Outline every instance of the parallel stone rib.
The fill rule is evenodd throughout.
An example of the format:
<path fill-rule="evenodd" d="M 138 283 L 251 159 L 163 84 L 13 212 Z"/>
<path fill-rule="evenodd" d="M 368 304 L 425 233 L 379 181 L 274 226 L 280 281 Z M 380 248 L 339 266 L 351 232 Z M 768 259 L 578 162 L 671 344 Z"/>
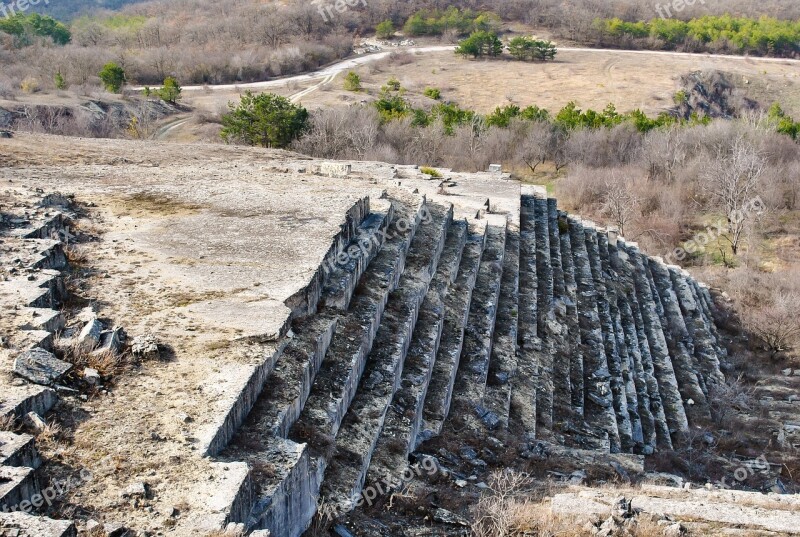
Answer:
<path fill-rule="evenodd" d="M 427 393 L 440 343 L 444 321 L 444 301 L 455 282 L 467 238 L 468 227 L 466 221 L 458 221 L 451 225 L 439 266 L 421 308 L 410 347 L 404 364 L 400 385 L 387 412 L 382 432 L 373 454 L 367 481 L 378 481 L 405 469 L 409 455 L 414 449 L 422 421 L 423 404 Z"/>
<path fill-rule="evenodd" d="M 571 362 L 573 350 L 570 344 L 569 331 L 569 310 L 570 302 L 567 297 L 561 251 L 560 227 L 556 200 L 550 197 L 547 201 L 550 256 L 553 275 L 553 289 L 554 311 L 557 322 L 560 326 L 560 337 L 552 337 L 551 342 L 555 351 L 553 358 L 553 390 L 554 420 L 558 422 L 568 421 L 573 417 L 571 389 Z"/>
<path fill-rule="evenodd" d="M 421 218 L 425 204 L 424 199 L 412 198 L 396 202 L 395 222 L 383 247 L 362 278 L 346 316 L 341 319 L 326 357 L 314 382 L 311 393 L 300 418 L 293 428 L 295 436 L 301 439 L 335 437 L 345 413 L 354 395 L 364 369 L 366 358 L 372 347 L 390 292 L 396 288 L 404 269 L 406 255 Z"/>
<path fill-rule="evenodd" d="M 616 297 L 610 285 L 613 279 L 609 262 L 608 240 L 607 233 L 594 230 L 588 230 L 587 237 L 587 245 L 591 245 L 592 252 L 597 252 L 597 256 L 590 256 L 592 271 L 595 281 L 595 286 L 597 293 L 597 303 L 599 311 L 608 366 L 611 376 L 611 389 L 619 436 L 622 450 L 626 452 L 632 450 L 634 444 L 631 418 L 628 407 L 628 397 L 625 380 L 623 376 L 621 355 L 618 345 L 613 309 L 616 309 Z M 612 300 L 615 305 L 612 310 Z"/>
<path fill-rule="evenodd" d="M 430 222 L 421 226 L 411 246 L 405 271 L 396 290 L 391 295 L 357 392 L 346 414 L 336 439 L 335 455 L 329 462 L 321 492 L 322 496 L 348 509 L 352 508 L 361 492 L 366 474 L 390 404 L 399 386 L 404 362 L 411 343 L 420 308 L 427 293 L 444 247 L 448 229 L 452 221 L 452 206 L 445 208 L 429 204 Z"/>
<path fill-rule="evenodd" d="M 685 321 L 693 342 L 695 358 L 707 389 L 714 385 L 724 384 L 725 380 L 720 369 L 720 361 L 716 349 L 717 343 L 709 325 L 709 320 L 705 318 L 693 285 L 689 280 L 689 275 L 677 267 L 669 267 L 670 274 L 675 294 L 678 299 Z"/>
<path fill-rule="evenodd" d="M 570 234 L 568 230 L 568 221 L 566 213 L 559 213 L 558 226 L 565 231 L 560 234 L 561 256 L 564 274 L 566 297 L 564 301 L 566 305 L 566 320 L 568 331 L 567 339 L 570 352 L 570 374 L 571 408 L 572 418 L 579 420 L 584 419 L 584 374 L 583 357 L 580 344 L 579 314 L 577 306 L 577 290 Z"/>
<path fill-rule="evenodd" d="M 547 200 L 538 194 L 532 201 L 534 212 L 536 245 L 537 287 L 537 317 L 538 333 L 543 342 L 540 350 L 536 352 L 537 362 L 536 370 L 538 375 L 537 390 L 537 416 L 538 424 L 551 431 L 553 427 L 554 405 L 554 358 L 553 337 L 559 339 L 561 335 L 559 326 L 555 326 L 553 307 L 554 283 L 551 259 L 549 213 Z"/>
<path fill-rule="evenodd" d="M 499 303 L 494 336 L 485 400 L 485 405 L 488 410 L 498 417 L 499 426 L 508 429 L 509 422 L 512 388 L 512 380 L 518 371 L 517 348 L 519 317 L 519 259 L 520 243 L 519 230 L 510 225 L 507 235 Z"/>
<path fill-rule="evenodd" d="M 620 440 L 612 396 L 609 371 L 603 334 L 597 302 L 598 296 L 592 271 L 592 259 L 599 261 L 599 254 L 596 248 L 596 237 L 593 243 L 582 222 L 575 219 L 570 219 L 570 230 L 576 280 L 578 287 L 578 306 L 580 313 L 581 344 L 584 358 L 585 402 L 586 421 L 598 432 L 607 433 L 610 450 L 617 453 L 620 449 Z"/>
<path fill-rule="evenodd" d="M 653 296 L 651 284 L 643 256 L 636 246 L 628 244 L 624 247 L 630 258 L 634 268 L 633 272 L 640 311 L 648 343 L 666 419 L 671 434 L 678 434 L 688 431 L 688 421 L 671 360 L 656 304 L 657 297 Z"/>
<path fill-rule="evenodd" d="M 464 329 L 469 314 L 472 297 L 487 240 L 486 221 L 473 221 L 470 225 L 469 238 L 465 246 L 458 277 L 454 286 L 444 302 L 445 321 L 440 345 L 423 407 L 423 430 L 417 439 L 417 445 L 441 433 L 443 424 L 449 413 L 451 404 L 456 374 L 458 370 L 463 347 Z"/>
<path fill-rule="evenodd" d="M 637 297 L 633 265 L 630 257 L 624 248 L 624 242 L 619 238 L 609 244 L 611 265 L 619 277 L 620 290 L 618 294 L 618 304 L 623 322 L 626 345 L 630 352 L 634 370 L 640 417 L 642 421 L 644 444 L 642 449 L 646 452 L 659 447 L 671 449 L 672 445 L 652 361 L 649 344 Z"/>
<path fill-rule="evenodd" d="M 674 290 L 671 277 L 668 269 L 660 260 L 649 258 L 649 268 L 655 291 L 654 296 L 658 299 L 657 305 L 663 320 L 662 324 L 679 387 L 681 395 L 686 404 L 687 413 L 691 423 L 699 425 L 710 420 L 711 416 L 702 378 L 699 374 L 699 367 L 694 357 L 693 341 L 690 336 Z"/>
<path fill-rule="evenodd" d="M 490 414 L 483 405 L 487 380 L 500 292 L 505 251 L 507 226 L 506 217 L 490 220 L 487 229 L 487 245 L 478 274 L 468 320 L 466 325 L 461 360 L 456 377 L 453 400 L 459 411 L 454 417 L 459 423 L 469 419 L 476 414 L 486 423 L 491 426 L 496 426 L 496 416 Z"/>
<path fill-rule="evenodd" d="M 535 383 L 537 379 L 535 349 L 542 344 L 538 338 L 537 313 L 537 293 L 538 283 L 536 261 L 536 241 L 533 196 L 521 195 L 520 218 L 519 298 L 518 357 L 518 366 L 517 373 L 512 380 L 512 389 L 511 420 L 515 429 L 520 431 L 529 439 L 536 438 L 536 426 L 537 416 Z"/>

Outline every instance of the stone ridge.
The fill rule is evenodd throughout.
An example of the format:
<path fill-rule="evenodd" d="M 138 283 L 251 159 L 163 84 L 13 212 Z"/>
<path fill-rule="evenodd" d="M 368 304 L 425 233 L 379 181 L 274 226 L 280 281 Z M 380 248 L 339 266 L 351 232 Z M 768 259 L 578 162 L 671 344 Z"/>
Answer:
<path fill-rule="evenodd" d="M 266 529 L 277 537 L 297 537 L 317 518 L 332 519 L 358 505 L 365 484 L 390 483 L 407 468 L 411 452 L 449 426 L 481 436 L 499 429 L 521 432 L 524 441 L 550 442 L 552 453 L 615 456 L 643 467 L 642 456 L 678 445 L 688 427 L 709 422 L 708 394 L 713 385 L 725 381 L 719 366 L 724 357 L 712 318 L 709 292 L 682 270 L 645 255 L 615 232 L 559 211 L 556 201 L 540 188 L 522 188 L 518 213 L 486 214 L 459 224 L 438 201 L 390 192 L 391 209 L 374 209 L 351 236 L 352 244 L 371 242 L 376 248 L 357 252 L 322 282 L 318 311 L 294 322 L 292 339 L 274 369 L 274 389 L 265 392 L 227 457 L 271 468 L 268 478 L 255 478 L 256 501 L 246 523 L 250 529 Z M 404 220 L 411 223 L 402 233 L 385 233 Z M 423 224 L 421 214 L 431 214 L 433 225 Z"/>

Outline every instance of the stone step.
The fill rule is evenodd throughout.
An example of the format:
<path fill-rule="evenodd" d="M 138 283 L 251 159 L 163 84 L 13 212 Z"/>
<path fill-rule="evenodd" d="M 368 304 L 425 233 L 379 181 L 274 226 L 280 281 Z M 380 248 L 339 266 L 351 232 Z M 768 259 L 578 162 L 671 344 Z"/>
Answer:
<path fill-rule="evenodd" d="M 690 275 L 680 267 L 668 266 L 675 296 L 678 300 L 694 350 L 694 356 L 707 391 L 711 386 L 724 384 L 725 380 L 720 368 L 720 357 L 717 351 L 718 343 L 712 331 L 713 320 L 707 317 L 698 297 Z"/>
<path fill-rule="evenodd" d="M 323 289 L 322 298 L 322 305 L 342 311 L 347 311 L 354 292 L 364 272 L 372 261 L 378 254 L 386 238 L 389 227 L 394 215 L 394 205 L 384 200 L 376 200 L 371 202 L 372 213 L 367 217 L 357 231 L 350 244 L 332 259 L 327 260 L 324 269 L 327 273 L 326 282 Z"/>
<path fill-rule="evenodd" d="M 21 418 L 31 411 L 43 416 L 57 403 L 57 395 L 53 389 L 41 386 L 26 384 L 22 382 L 11 384 L 5 379 L 0 379 L 0 418 L 11 416 Z M 12 368 L 10 362 L 7 366 L 8 371 Z"/>
<path fill-rule="evenodd" d="M 423 416 L 422 431 L 417 437 L 415 449 L 423 442 L 441 433 L 443 424 L 449 413 L 455 380 L 462 353 L 464 337 L 464 328 L 466 324 L 479 269 L 487 241 L 487 222 L 483 220 L 470 221 L 468 238 L 462 257 L 457 280 L 444 302 L 444 324 L 440 343 L 423 407 Z"/>
<path fill-rule="evenodd" d="M 508 429 L 512 394 L 512 381 L 518 370 L 517 352 L 519 317 L 519 267 L 520 235 L 516 226 L 510 226 L 507 235 L 499 302 L 492 349 L 484 406 L 498 418 L 499 428 Z"/>
<path fill-rule="evenodd" d="M 272 537 L 300 537 L 310 525 L 318 506 L 317 497 L 324 468 L 315 466 L 307 446 L 286 439 L 271 437 L 267 449 L 251 456 L 248 461 L 257 469 L 253 477 L 257 484 L 257 499 L 250 512 L 246 525 L 249 530 L 270 530 Z"/>
<path fill-rule="evenodd" d="M 487 229 L 487 243 L 474 289 L 470 311 L 464 333 L 463 349 L 456 377 L 453 394 L 453 405 L 457 411 L 453 416 L 456 427 L 473 422 L 472 418 L 476 416 L 491 428 L 498 426 L 497 416 L 488 411 L 484 405 L 487 382 L 500 294 L 506 243 L 508 221 L 505 216 L 489 215 Z"/>
<path fill-rule="evenodd" d="M 35 446 L 35 442 L 34 437 L 26 434 L 17 434 L 10 432 L 0 431 L 0 466 L 27 467 L 36 469 L 40 466 L 41 461 Z"/>
<path fill-rule="evenodd" d="M 267 382 L 268 388 L 264 390 L 246 420 L 233 439 L 233 443 L 247 446 L 258 451 L 259 444 L 274 436 L 286 438 L 291 428 L 298 418 L 308 397 L 315 377 L 327 352 L 338 324 L 338 316 L 323 314 L 300 321 L 295 321 L 292 331 L 293 336 L 287 345 Z"/>
<path fill-rule="evenodd" d="M 396 290 L 391 294 L 360 384 L 337 435 L 334 455 L 328 464 L 320 496 L 340 507 L 343 512 L 350 511 L 359 498 L 374 450 L 383 427 L 387 410 L 399 386 L 406 356 L 411 344 L 420 309 L 438 265 L 452 219 L 452 208 L 428 204 L 433 221 L 420 227 L 411 246 L 404 273 Z"/>
<path fill-rule="evenodd" d="M 34 495 L 40 493 L 40 487 L 34 468 L 24 467 L 1 466 L 0 469 L 0 512 L 24 510 L 24 505 L 20 507 L 20 503 L 29 501 Z"/>
<path fill-rule="evenodd" d="M 573 420 L 575 413 L 572 402 L 572 359 L 580 345 L 573 347 L 574 339 L 569 336 L 570 324 L 576 331 L 575 337 L 579 339 L 577 317 L 570 319 L 571 308 L 576 301 L 569 299 L 566 283 L 567 277 L 564 268 L 566 262 L 562 255 L 562 235 L 565 235 L 568 228 L 563 225 L 563 234 L 556 200 L 549 197 L 541 208 L 547 211 L 547 228 L 550 251 L 550 262 L 553 279 L 552 314 L 547 323 L 546 342 L 552 354 L 553 418 L 555 422 L 563 422 Z"/>
<path fill-rule="evenodd" d="M 257 351 L 261 357 L 256 363 L 243 366 L 231 372 L 226 381 L 229 385 L 216 387 L 222 391 L 222 396 L 217 402 L 218 408 L 213 414 L 212 420 L 203 426 L 198 433 L 203 456 L 215 456 L 222 452 L 247 418 L 262 392 L 267 381 L 286 347 L 286 340 L 276 344 L 265 345 Z"/>
<path fill-rule="evenodd" d="M 599 303 L 600 296 L 592 268 L 599 266 L 600 260 L 596 240 L 596 232 L 591 224 L 585 225 L 580 219 L 570 218 L 569 228 L 576 280 L 582 355 L 584 360 L 584 408 L 586 422 L 599 434 L 607 435 L 609 448 L 615 453 L 621 451 L 621 444 L 618 426 L 614 408 L 614 400 L 611 388 L 611 377 L 606 350 L 607 339 L 604 334 Z"/>
<path fill-rule="evenodd" d="M 369 216 L 372 207 L 381 210 L 386 207 L 386 201 L 370 199 L 368 196 L 357 200 L 346 213 L 338 233 L 334 235 L 329 248 L 320 265 L 307 286 L 296 293 L 284 302 L 292 312 L 290 321 L 316 313 L 325 286 L 333 269 L 337 264 L 337 259 L 349 247 Z"/>
<path fill-rule="evenodd" d="M 50 309 L 59 309 L 66 296 L 66 289 L 60 272 L 52 269 L 44 269 L 29 275 L 33 279 L 23 278 L 17 278 L 6 281 L 0 281 L 0 299 L 3 303 L 14 304 L 24 307 Z"/>
<path fill-rule="evenodd" d="M 35 516 L 20 512 L 6 513 L 0 512 L 0 535 L 5 535 L 17 537 L 77 537 L 77 531 L 73 522 L 69 521 L 55 520 L 48 518 Z"/>
<path fill-rule="evenodd" d="M 528 200 L 523 194 L 523 203 L 531 206 L 535 232 L 537 283 L 537 333 L 542 342 L 535 354 L 535 361 L 537 401 L 537 427 L 543 429 L 540 434 L 553 429 L 555 405 L 555 385 L 554 370 L 555 342 L 563 340 L 562 328 L 555 318 L 554 280 L 551 245 L 550 216 L 546 192 L 542 189 L 534 192 Z"/>
<path fill-rule="evenodd" d="M 468 225 L 466 221 L 457 221 L 451 225 L 446 241 L 446 245 L 437 270 L 421 308 L 404 366 L 399 388 L 387 412 L 382 432 L 372 456 L 367 482 L 375 482 L 397 474 L 406 468 L 409 454 L 414 450 L 422 422 L 423 406 L 426 397 L 442 335 L 444 323 L 444 302 L 456 281 L 468 234 Z"/>
<path fill-rule="evenodd" d="M 299 419 L 293 428 L 290 436 L 301 441 L 325 439 L 330 442 L 336 435 L 346 412 L 354 396 L 380 324 L 390 294 L 397 286 L 404 271 L 406 257 L 414 236 L 425 212 L 426 204 L 424 198 L 402 194 L 403 200 L 397 199 L 394 222 L 383 247 L 362 277 L 347 313 L 340 321 L 324 361 L 316 377 L 309 397 Z M 312 447 L 318 442 L 312 441 Z"/>

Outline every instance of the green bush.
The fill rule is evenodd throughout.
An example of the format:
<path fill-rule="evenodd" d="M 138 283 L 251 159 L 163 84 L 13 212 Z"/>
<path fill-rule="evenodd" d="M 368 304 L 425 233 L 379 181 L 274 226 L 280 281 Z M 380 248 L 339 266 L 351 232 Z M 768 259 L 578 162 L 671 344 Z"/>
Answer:
<path fill-rule="evenodd" d="M 382 39 L 390 39 L 395 35 L 396 30 L 392 21 L 391 20 L 387 20 L 380 23 L 376 26 L 376 34 L 377 38 Z"/>
<path fill-rule="evenodd" d="M 648 40 L 647 45 L 659 42 L 664 49 L 676 49 L 686 44 L 698 45 L 712 51 L 725 50 L 746 54 L 771 55 L 792 57 L 800 52 L 800 21 L 783 20 L 767 17 L 757 19 L 725 15 L 721 16 L 707 16 L 689 21 L 655 18 L 648 22 L 627 22 L 617 18 L 609 19 L 595 19 L 594 26 L 602 42 L 624 47 L 630 40 L 639 41 Z"/>
<path fill-rule="evenodd" d="M 114 93 L 119 93 L 122 87 L 126 82 L 126 78 L 125 71 L 119 66 L 112 62 L 108 62 L 103 68 L 98 75 L 107 91 Z"/>
<path fill-rule="evenodd" d="M 65 90 L 69 87 L 63 75 L 58 71 L 54 77 L 54 82 L 56 89 L 61 90 Z"/>
<path fill-rule="evenodd" d="M 491 12 L 475 12 L 469 9 L 461 10 L 455 7 L 451 7 L 446 10 L 435 9 L 418 11 L 408 19 L 404 27 L 404 32 L 410 36 L 439 36 L 448 31 L 455 31 L 458 35 L 465 36 L 475 31 L 486 31 L 490 32 L 497 31 L 502 23 L 500 17 Z"/>
<path fill-rule="evenodd" d="M 429 167 L 421 167 L 420 172 L 426 175 L 428 175 L 432 178 L 442 178 L 443 176 L 439 171 L 433 168 Z"/>
<path fill-rule="evenodd" d="M 240 104 L 228 103 L 229 112 L 222 117 L 222 126 L 221 137 L 228 143 L 235 142 L 271 148 L 286 148 L 307 130 L 309 115 L 305 108 L 295 105 L 285 97 L 267 93 L 256 95 L 249 91 L 242 96 Z"/>
<path fill-rule="evenodd" d="M 345 78 L 344 85 L 344 90 L 350 91 L 357 92 L 362 90 L 361 79 L 359 75 L 355 71 L 350 71 Z"/>
<path fill-rule="evenodd" d="M 17 37 L 19 45 L 28 45 L 33 43 L 29 36 L 50 37 L 57 45 L 65 45 L 71 41 L 71 34 L 68 28 L 62 23 L 51 17 L 34 13 L 30 15 L 17 14 L 10 17 L 0 17 L 0 31 L 8 34 Z"/>
<path fill-rule="evenodd" d="M 177 80 L 173 77 L 167 77 L 164 81 L 163 86 L 157 91 L 157 95 L 163 100 L 171 104 L 177 104 L 177 101 L 181 99 L 182 89 Z"/>
<path fill-rule="evenodd" d="M 432 99 L 437 100 L 441 99 L 441 92 L 439 89 L 431 87 L 427 87 L 424 91 L 424 95 Z"/>
<path fill-rule="evenodd" d="M 494 33 L 483 31 L 476 31 L 471 34 L 470 37 L 460 42 L 456 50 L 456 54 L 466 56 L 472 56 L 475 58 L 480 58 L 485 56 L 496 57 L 501 55 L 503 51 L 503 45 L 499 38 Z"/>
<path fill-rule="evenodd" d="M 553 60 L 557 54 L 557 50 L 555 46 L 552 42 L 544 40 L 538 40 L 531 37 L 520 36 L 514 38 L 510 41 L 508 46 L 510 55 L 516 59 L 522 61 L 544 61 Z"/>

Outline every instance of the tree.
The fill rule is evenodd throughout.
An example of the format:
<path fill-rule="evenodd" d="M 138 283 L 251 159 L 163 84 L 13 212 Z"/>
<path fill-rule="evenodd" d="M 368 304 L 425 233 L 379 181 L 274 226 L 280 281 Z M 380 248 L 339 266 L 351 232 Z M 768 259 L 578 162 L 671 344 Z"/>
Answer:
<path fill-rule="evenodd" d="M 361 79 L 359 75 L 355 71 L 350 71 L 345 78 L 344 85 L 344 90 L 350 91 L 357 92 L 362 90 Z"/>
<path fill-rule="evenodd" d="M 516 144 L 516 158 L 524 163 L 531 171 L 531 173 L 535 173 L 538 166 L 546 161 L 551 152 L 552 138 L 552 129 L 549 124 L 542 122 L 535 122 L 527 127 L 518 144 Z"/>
<path fill-rule="evenodd" d="M 390 20 L 386 20 L 376 25 L 376 34 L 377 38 L 382 39 L 391 39 L 394 35 L 396 30 L 392 21 Z"/>
<path fill-rule="evenodd" d="M 746 137 L 740 134 L 729 144 L 720 144 L 717 148 L 717 156 L 705 172 L 706 188 L 715 204 L 724 212 L 727 222 L 728 233 L 725 238 L 730 242 L 733 254 L 737 255 L 748 224 L 758 213 L 753 205 L 760 185 L 760 180 L 765 171 L 767 161 Z M 760 204 L 758 208 L 764 208 Z"/>
<path fill-rule="evenodd" d="M 510 55 L 519 61 L 544 61 L 553 60 L 557 54 L 557 50 L 554 44 L 550 41 L 538 40 L 531 37 L 523 36 L 513 38 L 508 45 Z"/>
<path fill-rule="evenodd" d="M 69 87 L 64 77 L 61 72 L 57 72 L 54 77 L 54 82 L 56 89 L 61 90 L 65 90 Z"/>
<path fill-rule="evenodd" d="M 272 148 L 286 148 L 303 134 L 308 127 L 309 115 L 305 108 L 295 105 L 284 97 L 268 93 L 255 95 L 248 90 L 242 97 L 239 104 L 228 103 L 229 112 L 222 117 L 223 128 L 220 135 L 227 143 L 236 142 Z"/>
<path fill-rule="evenodd" d="M 122 87 L 126 82 L 126 77 L 124 69 L 123 69 L 115 63 L 109 61 L 103 68 L 98 75 L 107 91 L 114 93 L 119 93 Z"/>
<path fill-rule="evenodd" d="M 171 104 L 177 104 L 177 101 L 181 99 L 182 88 L 180 86 L 177 80 L 173 77 L 167 77 L 164 81 L 163 86 L 157 92 L 158 96 L 163 100 Z"/>
<path fill-rule="evenodd" d="M 494 33 L 483 31 L 475 31 L 468 38 L 460 42 L 456 50 L 456 54 L 477 58 L 486 56 L 495 57 L 500 56 L 503 51 L 503 45 L 499 38 Z"/>
<path fill-rule="evenodd" d="M 635 217 L 640 200 L 631 190 L 630 182 L 623 180 L 614 179 L 613 181 L 606 181 L 605 189 L 606 191 L 604 207 L 604 212 L 610 216 L 617 227 L 622 237 L 626 236 L 626 227 Z"/>

